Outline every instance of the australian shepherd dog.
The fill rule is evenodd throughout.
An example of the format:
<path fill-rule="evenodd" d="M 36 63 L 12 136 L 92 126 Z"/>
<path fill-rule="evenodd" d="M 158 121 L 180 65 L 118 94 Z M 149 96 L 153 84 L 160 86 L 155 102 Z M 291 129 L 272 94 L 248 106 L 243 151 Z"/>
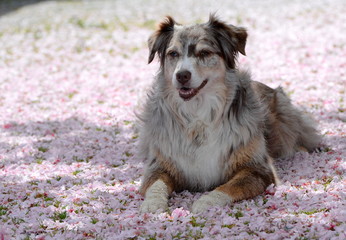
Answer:
<path fill-rule="evenodd" d="M 168 198 L 173 191 L 204 191 L 208 192 L 192 204 L 191 211 L 196 214 L 215 206 L 221 206 L 245 199 L 252 198 L 264 192 L 269 185 L 279 183 L 272 159 L 292 156 L 297 150 L 304 149 L 309 152 L 314 150 L 320 141 L 320 137 L 309 118 L 291 104 L 290 100 L 280 87 L 273 89 L 261 83 L 251 80 L 250 74 L 236 68 L 236 58 L 239 53 L 245 55 L 247 34 L 246 29 L 227 24 L 212 14 L 207 23 L 185 26 L 179 25 L 172 17 L 167 17 L 159 26 L 158 30 L 149 37 L 149 63 L 153 61 L 156 54 L 159 58 L 160 67 L 143 110 L 139 117 L 141 122 L 139 143 L 141 152 L 148 162 L 140 190 L 145 197 L 140 210 L 146 212 L 166 211 L 168 207 Z"/>

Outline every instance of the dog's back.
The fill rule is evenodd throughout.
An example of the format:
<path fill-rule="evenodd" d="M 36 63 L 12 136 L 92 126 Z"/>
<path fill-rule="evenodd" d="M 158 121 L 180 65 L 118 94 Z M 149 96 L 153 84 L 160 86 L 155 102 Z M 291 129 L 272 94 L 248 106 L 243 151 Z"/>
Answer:
<path fill-rule="evenodd" d="M 290 100 L 280 87 L 273 89 L 257 81 L 252 81 L 251 86 L 258 95 L 262 103 L 266 105 L 268 110 L 266 120 L 265 136 L 267 143 L 267 148 L 270 155 L 275 158 L 288 157 L 293 155 L 297 151 L 304 151 L 312 152 L 318 145 L 321 140 L 321 136 L 318 134 L 313 121 L 307 114 L 302 112 L 292 105 Z"/>

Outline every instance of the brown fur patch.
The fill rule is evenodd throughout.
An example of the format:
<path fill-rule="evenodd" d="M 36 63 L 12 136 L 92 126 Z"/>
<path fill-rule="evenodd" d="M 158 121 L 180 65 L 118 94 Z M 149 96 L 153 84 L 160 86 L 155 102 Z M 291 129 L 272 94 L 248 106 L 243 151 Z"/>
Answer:
<path fill-rule="evenodd" d="M 257 136 L 250 140 L 249 143 L 236 149 L 229 159 L 230 164 L 230 171 L 232 174 L 229 181 L 216 189 L 227 194 L 235 201 L 251 198 L 260 194 L 272 183 L 276 183 L 275 175 L 270 168 L 271 161 L 266 154 L 265 143 L 263 136 Z"/>
<path fill-rule="evenodd" d="M 247 167 L 249 168 L 244 168 L 235 174 L 233 178 L 225 184 L 215 189 L 227 194 L 231 197 L 233 201 L 238 201 L 246 199 L 252 198 L 264 192 L 267 186 L 275 182 L 274 176 L 272 173 L 268 173 L 262 172 L 262 169 L 258 169 L 255 165 L 253 168 Z"/>
<path fill-rule="evenodd" d="M 168 193 L 170 194 L 173 192 L 174 188 L 174 184 L 172 180 L 169 176 L 169 175 L 162 171 L 158 171 L 153 173 L 152 174 L 142 185 L 139 191 L 141 195 L 145 196 L 145 194 L 148 188 L 154 183 L 158 180 L 162 180 L 166 185 L 168 188 Z"/>
<path fill-rule="evenodd" d="M 298 146 L 297 149 L 297 151 L 302 152 L 308 152 L 308 151 L 305 147 L 301 146 Z"/>
<path fill-rule="evenodd" d="M 147 190 L 152 184 L 158 180 L 162 180 L 167 186 L 170 194 L 174 191 L 176 191 L 183 188 L 184 184 L 183 178 L 180 173 L 180 172 L 174 165 L 170 159 L 165 159 L 165 158 L 161 153 L 157 151 L 155 160 L 152 161 L 157 161 L 157 163 L 153 163 L 151 164 L 156 164 L 160 166 L 161 167 L 157 170 L 151 173 L 151 175 L 143 181 L 143 183 L 140 189 L 140 193 L 144 196 Z"/>
<path fill-rule="evenodd" d="M 244 146 L 240 146 L 239 148 L 234 151 L 230 157 L 229 162 L 231 163 L 230 168 L 231 168 L 231 172 L 237 171 L 241 167 L 249 165 L 254 159 L 254 158 L 258 152 L 262 153 L 266 151 L 265 150 L 260 148 L 265 148 L 264 140 L 262 137 L 258 136 L 250 140 L 249 143 Z"/>

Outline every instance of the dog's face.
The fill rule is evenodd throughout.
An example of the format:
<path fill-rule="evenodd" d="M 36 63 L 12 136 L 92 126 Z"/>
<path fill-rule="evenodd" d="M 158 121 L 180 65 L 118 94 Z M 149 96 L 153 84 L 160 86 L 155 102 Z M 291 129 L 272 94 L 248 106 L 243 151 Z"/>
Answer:
<path fill-rule="evenodd" d="M 212 15 L 207 23 L 190 26 L 183 26 L 177 23 L 170 17 L 160 24 L 159 28 L 149 39 L 149 48 L 150 52 L 149 59 L 149 64 L 154 58 L 156 53 L 158 54 L 167 84 L 175 91 L 176 91 L 183 100 L 188 101 L 201 92 L 213 88 L 216 82 L 224 81 L 226 70 L 235 68 L 235 63 L 238 52 L 245 54 L 245 47 L 247 34 L 245 29 L 225 24 Z"/>

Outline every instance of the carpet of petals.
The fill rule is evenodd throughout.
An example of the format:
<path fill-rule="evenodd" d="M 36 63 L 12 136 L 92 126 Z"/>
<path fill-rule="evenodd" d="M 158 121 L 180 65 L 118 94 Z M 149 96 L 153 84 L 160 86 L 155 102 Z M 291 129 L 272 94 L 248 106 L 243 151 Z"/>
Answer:
<path fill-rule="evenodd" d="M 343 0 L 217 1 L 195 1 L 183 0 L 161 1 L 148 0 L 108 1 L 7 1 L 0 4 L 0 239 L 236 239 L 346 239 L 346 28 L 346 5 Z M 294 102 L 315 118 L 323 135 L 322 153 L 297 153 L 292 159 L 278 159 L 276 165 L 283 185 L 269 187 L 265 193 L 253 199 L 239 202 L 224 208 L 214 208 L 202 214 L 196 215 L 190 213 L 190 206 L 202 193 L 178 192 L 169 200 L 169 212 L 157 214 L 139 214 L 138 209 L 143 199 L 138 193 L 145 162 L 137 153 L 138 134 L 135 113 L 140 111 L 153 78 L 159 66 L 157 61 L 147 66 L 147 39 L 164 15 L 171 15 L 179 22 L 187 24 L 206 21 L 210 12 L 215 12 L 227 22 L 246 27 L 248 31 L 247 56 L 239 57 L 239 68 L 251 69 L 253 78 L 272 87 L 282 86 Z"/>

